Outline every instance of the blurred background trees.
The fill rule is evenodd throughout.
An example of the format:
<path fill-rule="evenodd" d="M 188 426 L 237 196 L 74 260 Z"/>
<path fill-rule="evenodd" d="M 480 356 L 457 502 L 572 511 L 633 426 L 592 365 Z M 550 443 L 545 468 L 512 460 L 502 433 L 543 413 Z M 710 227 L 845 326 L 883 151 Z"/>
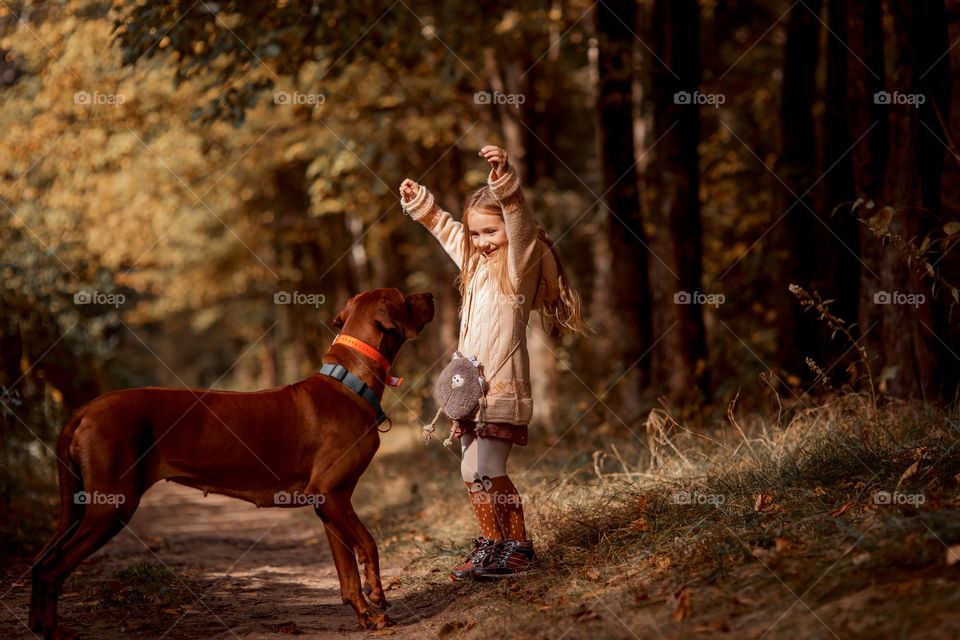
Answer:
<path fill-rule="evenodd" d="M 681 414 L 705 403 L 725 404 L 744 387 L 762 404 L 773 391 L 792 403 L 818 391 L 807 357 L 829 374 L 834 387 L 864 388 L 867 365 L 885 394 L 911 399 L 955 398 L 957 386 L 958 179 L 957 122 L 951 66 L 958 64 L 958 3 L 842 0 L 804 3 L 701 0 L 502 2 L 105 2 L 12 2 L 0 7 L 0 213 L 4 218 L 0 246 L 4 283 L 0 300 L 0 377 L 5 457 L 42 455 L 67 413 L 105 389 L 146 384 L 252 389 L 290 383 L 314 371 L 335 332 L 328 324 L 350 295 L 375 286 L 436 293 L 439 317 L 422 338 L 406 347 L 397 367 L 413 383 L 385 399 L 395 418 L 413 421 L 432 412 L 431 375 L 456 344 L 458 298 L 452 284 L 456 271 L 427 233 L 402 215 L 395 190 L 405 176 L 425 183 L 451 212 L 487 175 L 475 151 L 487 142 L 505 146 L 522 174 L 527 194 L 586 302 L 589 336 L 558 338 L 530 329 L 538 420 L 557 435 L 584 429 L 632 430 L 660 402 Z M 791 282 L 819 292 L 867 350 L 867 360 L 788 293 Z M 308 295 L 311 303 L 281 304 L 284 292 Z"/>

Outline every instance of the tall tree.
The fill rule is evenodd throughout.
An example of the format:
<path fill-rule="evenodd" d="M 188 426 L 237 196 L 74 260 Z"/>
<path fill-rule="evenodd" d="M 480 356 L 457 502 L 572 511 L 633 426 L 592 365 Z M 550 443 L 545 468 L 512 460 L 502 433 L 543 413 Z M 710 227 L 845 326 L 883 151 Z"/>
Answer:
<path fill-rule="evenodd" d="M 611 335 L 617 335 L 616 345 L 629 369 L 622 387 L 621 405 L 628 415 L 639 409 L 637 399 L 641 385 L 645 383 L 649 365 L 646 355 L 650 342 L 650 306 L 647 261 L 648 250 L 644 235 L 634 153 L 632 84 L 634 73 L 632 57 L 636 19 L 636 3 L 632 0 L 614 0 L 595 4 L 594 13 L 598 46 L 598 80 L 597 103 L 601 160 L 603 172 L 605 200 L 609 213 L 607 230 L 612 257 L 610 284 L 612 308 L 609 313 Z"/>
<path fill-rule="evenodd" d="M 857 315 L 857 300 L 859 285 L 859 225 L 854 218 L 841 212 L 833 213 L 838 206 L 855 198 L 851 148 L 853 141 L 846 119 L 843 115 L 846 111 L 846 89 L 848 78 L 848 60 L 845 0 L 827 0 L 827 23 L 829 30 L 826 52 L 826 81 L 825 112 L 821 144 L 822 156 L 823 187 L 817 194 L 816 212 L 836 233 L 827 240 L 836 243 L 830 260 L 819 263 L 818 281 L 831 283 L 827 296 L 835 300 L 832 306 L 835 312 L 847 322 L 855 322 Z"/>
<path fill-rule="evenodd" d="M 656 342 L 652 350 L 651 379 L 656 388 L 679 400 L 693 398 L 698 388 L 706 389 L 706 351 L 702 307 L 695 295 L 701 293 L 702 247 L 697 146 L 700 132 L 700 108 L 693 96 L 698 90 L 700 79 L 698 36 L 698 9 L 696 0 L 657 0 L 653 6 L 651 26 L 653 53 L 649 61 L 650 77 L 650 105 L 653 111 L 651 155 L 645 178 L 645 202 L 654 230 L 650 261 L 652 337 Z M 676 98 L 680 91 L 691 97 L 688 101 Z"/>
<path fill-rule="evenodd" d="M 935 108 L 945 112 L 950 85 L 947 35 L 944 2 L 936 0 L 915 5 L 894 0 L 882 7 L 876 3 L 852 0 L 846 5 L 851 52 L 866 64 L 850 60 L 851 132 L 856 137 L 875 117 L 879 133 L 870 136 L 869 155 L 862 152 L 853 156 L 858 198 L 874 202 L 875 221 L 883 232 L 905 241 L 916 242 L 938 225 L 940 177 L 942 173 L 944 149 L 932 132 L 940 130 Z M 897 396 L 927 399 L 940 392 L 949 351 L 942 347 L 943 336 L 938 335 L 944 324 L 932 299 L 931 288 L 916 261 L 909 262 L 893 241 L 884 246 L 874 234 L 865 229 L 861 236 L 863 266 L 861 271 L 860 322 L 862 332 L 876 326 L 868 343 L 878 355 L 877 365 L 889 391 Z M 890 59 L 884 60 L 883 42 Z"/>
<path fill-rule="evenodd" d="M 772 281 L 771 302 L 777 312 L 778 330 L 786 339 L 780 340 L 777 352 L 777 366 L 795 375 L 805 371 L 804 358 L 811 355 L 819 360 L 817 319 L 804 311 L 787 289 L 793 282 L 807 287 L 814 278 L 816 256 L 807 249 L 813 245 L 815 228 L 812 188 L 816 161 L 816 145 L 814 133 L 813 105 L 816 98 L 815 73 L 817 69 L 820 1 L 814 0 L 805 7 L 797 6 L 790 12 L 787 20 L 782 91 L 780 108 L 781 132 L 781 148 L 774 172 L 783 182 L 776 184 L 775 216 L 771 234 Z"/>

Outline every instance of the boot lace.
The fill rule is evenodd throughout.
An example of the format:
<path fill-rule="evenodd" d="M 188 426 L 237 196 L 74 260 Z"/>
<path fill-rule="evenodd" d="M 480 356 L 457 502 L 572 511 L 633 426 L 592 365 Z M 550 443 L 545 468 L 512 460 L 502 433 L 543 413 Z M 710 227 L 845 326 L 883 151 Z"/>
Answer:
<path fill-rule="evenodd" d="M 516 551 L 518 543 L 514 540 L 505 540 L 498 544 L 494 552 L 492 563 L 498 566 L 505 566 L 507 561 L 512 554 Z"/>
<path fill-rule="evenodd" d="M 493 548 L 496 541 L 481 537 L 472 539 L 473 548 L 467 558 L 468 561 L 474 561 L 474 562 L 482 560 Z"/>

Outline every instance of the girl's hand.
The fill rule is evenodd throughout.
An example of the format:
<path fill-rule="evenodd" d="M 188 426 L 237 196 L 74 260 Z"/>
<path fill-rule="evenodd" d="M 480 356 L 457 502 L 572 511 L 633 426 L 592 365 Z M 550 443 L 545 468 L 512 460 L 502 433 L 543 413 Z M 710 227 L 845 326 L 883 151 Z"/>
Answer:
<path fill-rule="evenodd" d="M 403 203 L 412 201 L 420 191 L 420 185 L 411 179 L 405 179 L 402 183 L 399 189 Z"/>
<path fill-rule="evenodd" d="M 504 149 L 496 146 L 489 145 L 482 148 L 478 154 L 489 162 L 492 168 L 492 176 L 495 181 L 508 172 L 509 168 L 507 153 Z"/>

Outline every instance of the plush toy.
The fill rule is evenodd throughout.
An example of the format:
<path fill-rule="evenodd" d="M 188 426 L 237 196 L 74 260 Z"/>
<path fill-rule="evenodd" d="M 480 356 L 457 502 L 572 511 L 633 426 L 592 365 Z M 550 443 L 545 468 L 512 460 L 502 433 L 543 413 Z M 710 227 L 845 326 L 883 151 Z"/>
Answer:
<path fill-rule="evenodd" d="M 482 408 L 484 395 L 487 389 L 487 383 L 483 376 L 482 366 L 475 356 L 467 357 L 456 351 L 450 362 L 442 371 L 434 386 L 434 394 L 439 406 L 437 413 L 432 422 L 423 428 L 425 444 L 433 437 L 436 423 L 443 412 L 454 421 L 449 436 L 443 443 L 446 447 L 452 445 L 457 420 L 471 418 L 479 412 L 478 420 L 476 428 L 479 433 L 483 427 Z"/>

